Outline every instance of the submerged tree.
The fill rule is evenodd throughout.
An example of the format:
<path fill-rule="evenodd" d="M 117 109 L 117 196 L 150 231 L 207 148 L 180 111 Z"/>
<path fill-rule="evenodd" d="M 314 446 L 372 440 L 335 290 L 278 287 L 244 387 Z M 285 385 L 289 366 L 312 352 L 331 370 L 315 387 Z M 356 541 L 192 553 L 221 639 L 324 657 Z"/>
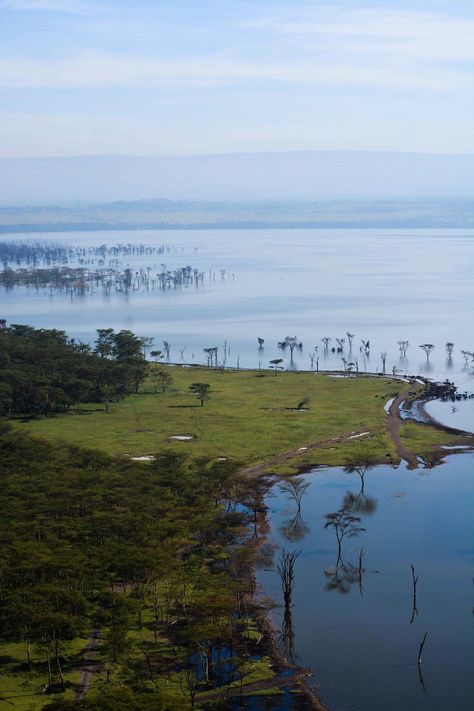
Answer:
<path fill-rule="evenodd" d="M 419 347 L 425 352 L 427 362 L 429 362 L 429 358 L 431 353 L 434 349 L 436 347 L 432 344 L 426 343 L 425 344 L 421 344 Z"/>
<path fill-rule="evenodd" d="M 402 358 L 406 357 L 407 350 L 409 346 L 409 341 L 407 340 L 399 340 L 398 343 L 400 354 Z"/>
<path fill-rule="evenodd" d="M 325 350 L 327 351 L 329 347 L 329 345 L 332 339 L 330 338 L 332 337 L 324 337 L 320 339 L 323 342 Z"/>
<path fill-rule="evenodd" d="M 279 562 L 277 566 L 277 571 L 280 577 L 284 601 L 285 608 L 291 607 L 292 601 L 292 595 L 294 587 L 294 582 L 295 574 L 294 570 L 296 561 L 302 551 L 293 551 L 291 552 L 283 548 L 282 548 Z"/>
<path fill-rule="evenodd" d="M 330 513 L 325 515 L 326 521 L 325 528 L 332 528 L 334 531 L 336 536 L 338 548 L 338 553 L 337 564 L 342 560 L 342 543 L 345 538 L 351 538 L 357 536 L 366 529 L 357 525 L 361 522 L 361 518 L 350 514 L 344 507 L 336 512 Z"/>
<path fill-rule="evenodd" d="M 288 494 L 289 498 L 295 503 L 298 512 L 300 512 L 302 499 L 305 493 L 310 486 L 310 482 L 305 482 L 302 477 L 291 477 L 279 485 L 280 490 L 284 493 Z"/>
<path fill-rule="evenodd" d="M 454 343 L 452 342 L 447 342 L 446 345 L 446 349 L 448 357 L 451 358 L 452 356 L 453 351 L 454 347 Z"/>
<path fill-rule="evenodd" d="M 350 332 L 346 332 L 346 335 L 348 339 L 349 345 L 349 349 L 351 352 L 352 348 L 352 343 L 355 336 L 355 334 L 351 334 Z"/>
<path fill-rule="evenodd" d="M 380 355 L 382 362 L 382 372 L 385 373 L 386 371 L 386 367 L 387 353 L 388 352 L 384 351 L 380 353 Z"/>

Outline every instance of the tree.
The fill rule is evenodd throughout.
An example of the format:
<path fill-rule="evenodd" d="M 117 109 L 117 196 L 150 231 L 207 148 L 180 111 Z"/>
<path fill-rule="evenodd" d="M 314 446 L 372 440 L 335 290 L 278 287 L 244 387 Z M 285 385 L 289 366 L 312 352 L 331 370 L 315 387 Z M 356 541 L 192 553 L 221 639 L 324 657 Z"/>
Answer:
<path fill-rule="evenodd" d="M 159 370 L 159 371 L 153 373 L 153 378 L 155 385 L 155 391 L 156 393 L 158 384 L 161 388 L 163 394 L 166 390 L 166 389 L 171 387 L 173 383 L 173 377 L 167 371 L 163 371 Z"/>
<path fill-rule="evenodd" d="M 454 345 L 454 343 L 452 342 L 448 342 L 446 343 L 446 347 L 447 353 L 449 358 L 453 357 L 452 356 Z"/>
<path fill-rule="evenodd" d="M 320 340 L 323 342 L 325 350 L 327 351 L 329 347 L 329 345 L 332 339 L 330 338 L 332 337 L 324 337 Z"/>
<path fill-rule="evenodd" d="M 164 353 L 160 350 L 152 350 L 150 353 L 151 357 L 158 363 L 158 361 L 163 359 L 164 357 Z"/>
<path fill-rule="evenodd" d="M 300 513 L 302 497 L 310 486 L 310 482 L 306 482 L 300 477 L 291 477 L 281 484 L 280 485 L 280 490 L 288 495 L 291 500 L 296 504 L 297 510 Z"/>
<path fill-rule="evenodd" d="M 349 343 L 349 349 L 351 352 L 352 348 L 352 343 L 355 336 L 355 334 L 351 334 L 350 332 L 346 332 L 346 335 L 348 339 Z"/>
<path fill-rule="evenodd" d="M 205 383 L 197 382 L 199 383 L 194 383 L 189 386 L 189 388 L 193 394 L 200 402 L 200 406 L 203 407 L 205 401 L 207 401 L 210 397 L 211 387 L 209 383 Z"/>
<path fill-rule="evenodd" d="M 284 362 L 282 358 L 277 358 L 269 361 L 270 367 L 270 368 L 274 369 L 275 373 L 275 377 L 277 374 L 278 369 L 284 370 L 282 369 L 284 368 L 280 365 Z"/>
<path fill-rule="evenodd" d="M 293 551 L 291 552 L 283 548 L 281 549 L 280 558 L 277 568 L 278 575 L 280 576 L 285 608 L 291 607 L 292 599 L 292 595 L 294 587 L 294 581 L 295 575 L 294 570 L 296 561 L 299 556 L 301 551 Z"/>
<path fill-rule="evenodd" d="M 382 370 L 384 374 L 386 371 L 386 366 L 387 352 L 384 351 L 380 353 L 380 355 L 382 362 Z"/>
<path fill-rule="evenodd" d="M 401 357 L 405 359 L 407 351 L 409 345 L 409 341 L 407 340 L 399 340 L 398 343 L 399 348 Z"/>
<path fill-rule="evenodd" d="M 343 506 L 339 511 L 327 514 L 325 515 L 326 521 L 324 528 L 331 528 L 335 531 L 338 547 L 338 555 L 336 568 L 342 558 L 342 544 L 345 537 L 353 537 L 364 531 L 365 529 L 357 525 L 361 521 L 360 517 L 354 516 L 347 512 L 347 511 Z"/>
<path fill-rule="evenodd" d="M 429 362 L 429 357 L 431 353 L 434 349 L 436 347 L 432 344 L 426 343 L 425 344 L 421 344 L 419 347 L 425 352 L 427 362 Z"/>

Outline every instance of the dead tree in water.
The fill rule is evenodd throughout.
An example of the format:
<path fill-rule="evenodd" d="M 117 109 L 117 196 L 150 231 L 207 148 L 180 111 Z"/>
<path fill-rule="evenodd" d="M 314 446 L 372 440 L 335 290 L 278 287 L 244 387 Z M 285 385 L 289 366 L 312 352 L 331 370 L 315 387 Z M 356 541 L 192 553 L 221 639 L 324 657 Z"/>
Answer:
<path fill-rule="evenodd" d="M 417 589 L 418 575 L 415 575 L 415 569 L 412 563 L 411 568 L 412 573 L 413 593 L 413 599 L 412 614 L 410 622 L 411 625 L 413 623 L 415 618 L 418 614 L 417 605 Z"/>
<path fill-rule="evenodd" d="M 294 569 L 296 561 L 299 556 L 301 551 L 296 551 L 290 552 L 285 549 L 281 549 L 280 560 L 277 566 L 277 571 L 280 576 L 285 608 L 289 608 L 292 603 L 292 596 L 294 585 Z"/>
<path fill-rule="evenodd" d="M 452 356 L 454 345 L 454 343 L 452 342 L 447 342 L 446 345 L 447 354 L 450 359 Z"/>
<path fill-rule="evenodd" d="M 409 344 L 409 340 L 399 340 L 398 343 L 400 354 L 402 358 L 405 358 Z"/>
<path fill-rule="evenodd" d="M 426 356 L 427 362 L 429 362 L 429 357 L 432 351 L 436 347 L 432 344 L 426 343 L 425 344 L 421 344 L 419 347 L 425 352 Z"/>
<path fill-rule="evenodd" d="M 320 340 L 323 342 L 325 350 L 327 351 L 329 347 L 329 345 L 331 341 L 331 337 L 324 337 Z"/>
<path fill-rule="evenodd" d="M 382 370 L 384 374 L 386 371 L 386 366 L 387 352 L 383 351 L 385 352 L 381 352 L 380 355 L 382 362 Z"/>
<path fill-rule="evenodd" d="M 352 345 L 353 339 L 355 336 L 355 334 L 351 334 L 350 332 L 346 332 L 346 335 L 348 339 L 349 345 L 349 350 L 352 351 Z"/>

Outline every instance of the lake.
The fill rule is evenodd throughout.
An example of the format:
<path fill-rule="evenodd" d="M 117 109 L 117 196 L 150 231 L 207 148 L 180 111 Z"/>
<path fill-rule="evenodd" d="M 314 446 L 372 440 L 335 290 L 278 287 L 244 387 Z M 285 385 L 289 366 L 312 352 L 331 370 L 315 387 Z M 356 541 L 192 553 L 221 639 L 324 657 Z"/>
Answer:
<path fill-rule="evenodd" d="M 403 463 L 399 467 L 377 466 L 366 473 L 363 495 L 358 474 L 346 474 L 341 468 L 318 469 L 303 476 L 310 485 L 302 499 L 302 518 L 295 523 L 295 506 L 276 483 L 267 501 L 272 532 L 268 542 L 275 543 L 274 563 L 278 563 L 280 547 L 302 551 L 295 565 L 295 586 L 291 611 L 295 662 L 316 671 L 310 681 L 331 711 L 444 711 L 448 709 L 469 711 L 474 697 L 474 644 L 472 626 L 474 597 L 473 574 L 474 550 L 473 544 L 474 454 L 450 455 L 444 465 L 428 470 L 409 471 Z M 337 567 L 337 543 L 334 528 L 324 528 L 326 514 L 338 511 L 347 500 L 347 492 L 352 492 L 353 514 L 362 520 L 356 525 L 365 529 L 356 536 L 343 539 L 341 564 Z M 267 562 L 266 569 L 258 571 L 258 581 L 266 593 L 282 604 L 279 576 Z M 412 563 L 417 575 L 417 611 L 412 622 Z M 427 636 L 422 659 L 422 676 L 420 680 L 417 662 L 419 646 L 425 632 Z M 284 611 L 281 607 L 272 613 L 275 627 L 281 631 Z M 359 554 L 363 547 L 361 584 L 359 588 Z M 285 641 L 288 655 L 289 638 L 287 634 Z"/>
<path fill-rule="evenodd" d="M 151 273 L 161 270 L 161 262 L 169 269 L 190 265 L 207 273 L 204 284 L 198 288 L 148 292 L 142 290 L 108 294 L 100 292 L 72 297 L 63 293 L 21 288 L 0 292 L 2 314 L 11 322 L 29 323 L 37 327 L 64 329 L 74 337 L 91 343 L 97 328 L 127 328 L 142 336 L 154 336 L 158 348 L 165 339 L 171 344 L 171 361 L 205 364 L 204 347 L 219 346 L 219 361 L 223 360 L 223 343 L 227 343 L 227 366 L 267 367 L 270 359 L 283 357 L 285 366 L 310 369 L 310 354 L 318 346 L 319 369 L 343 369 L 343 360 L 357 363 L 360 371 L 382 371 L 381 353 L 387 352 L 386 371 L 391 372 L 394 366 L 403 372 L 456 381 L 460 389 L 472 389 L 474 371 L 471 359 L 466 363 L 460 350 L 474 351 L 472 335 L 472 305 L 474 301 L 474 230 L 390 230 L 386 229 L 334 230 L 281 230 L 214 230 L 90 232 L 2 235 L 1 240 L 39 240 L 86 246 L 123 244 L 168 245 L 168 255 L 134 256 L 121 263 L 136 269 L 151 266 Z M 456 427 L 472 429 L 474 418 L 473 402 L 455 404 L 439 404 L 436 414 Z M 303 344 L 303 352 L 296 351 L 293 363 L 276 345 L 288 335 L 296 335 Z M 409 340 L 406 360 L 400 357 L 398 340 Z M 338 337 L 346 339 L 343 353 L 331 353 Z M 428 361 L 419 344 L 433 343 L 435 347 Z M 445 347 L 446 341 L 454 342 L 453 358 L 448 359 Z M 353 347 L 350 353 L 346 332 L 354 334 Z M 362 339 L 370 341 L 370 351 L 360 350 Z M 326 352 L 320 338 L 333 338 Z M 257 337 L 265 339 L 263 351 L 257 349 Z"/>

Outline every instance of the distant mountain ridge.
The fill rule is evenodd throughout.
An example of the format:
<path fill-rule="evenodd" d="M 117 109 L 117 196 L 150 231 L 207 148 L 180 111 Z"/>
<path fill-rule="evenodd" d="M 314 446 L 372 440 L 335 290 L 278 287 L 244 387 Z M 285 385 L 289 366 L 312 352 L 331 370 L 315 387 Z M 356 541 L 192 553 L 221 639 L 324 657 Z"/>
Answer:
<path fill-rule="evenodd" d="M 474 199 L 456 198 L 406 199 L 384 199 L 288 201 L 176 201 L 156 199 L 89 204 L 85 203 L 56 206 L 0 207 L 0 233 L 45 232 L 110 230 L 217 229 L 321 228 L 415 228 L 419 227 L 442 228 L 474 228 Z"/>
<path fill-rule="evenodd" d="M 472 195 L 474 186 L 474 154 L 457 155 L 342 151 L 297 151 L 299 152 L 244 153 L 185 156 L 122 156 L 118 155 L 35 158 L 0 158 L 0 205 L 28 205 L 147 200 L 230 201 L 351 199 L 465 197 Z"/>

